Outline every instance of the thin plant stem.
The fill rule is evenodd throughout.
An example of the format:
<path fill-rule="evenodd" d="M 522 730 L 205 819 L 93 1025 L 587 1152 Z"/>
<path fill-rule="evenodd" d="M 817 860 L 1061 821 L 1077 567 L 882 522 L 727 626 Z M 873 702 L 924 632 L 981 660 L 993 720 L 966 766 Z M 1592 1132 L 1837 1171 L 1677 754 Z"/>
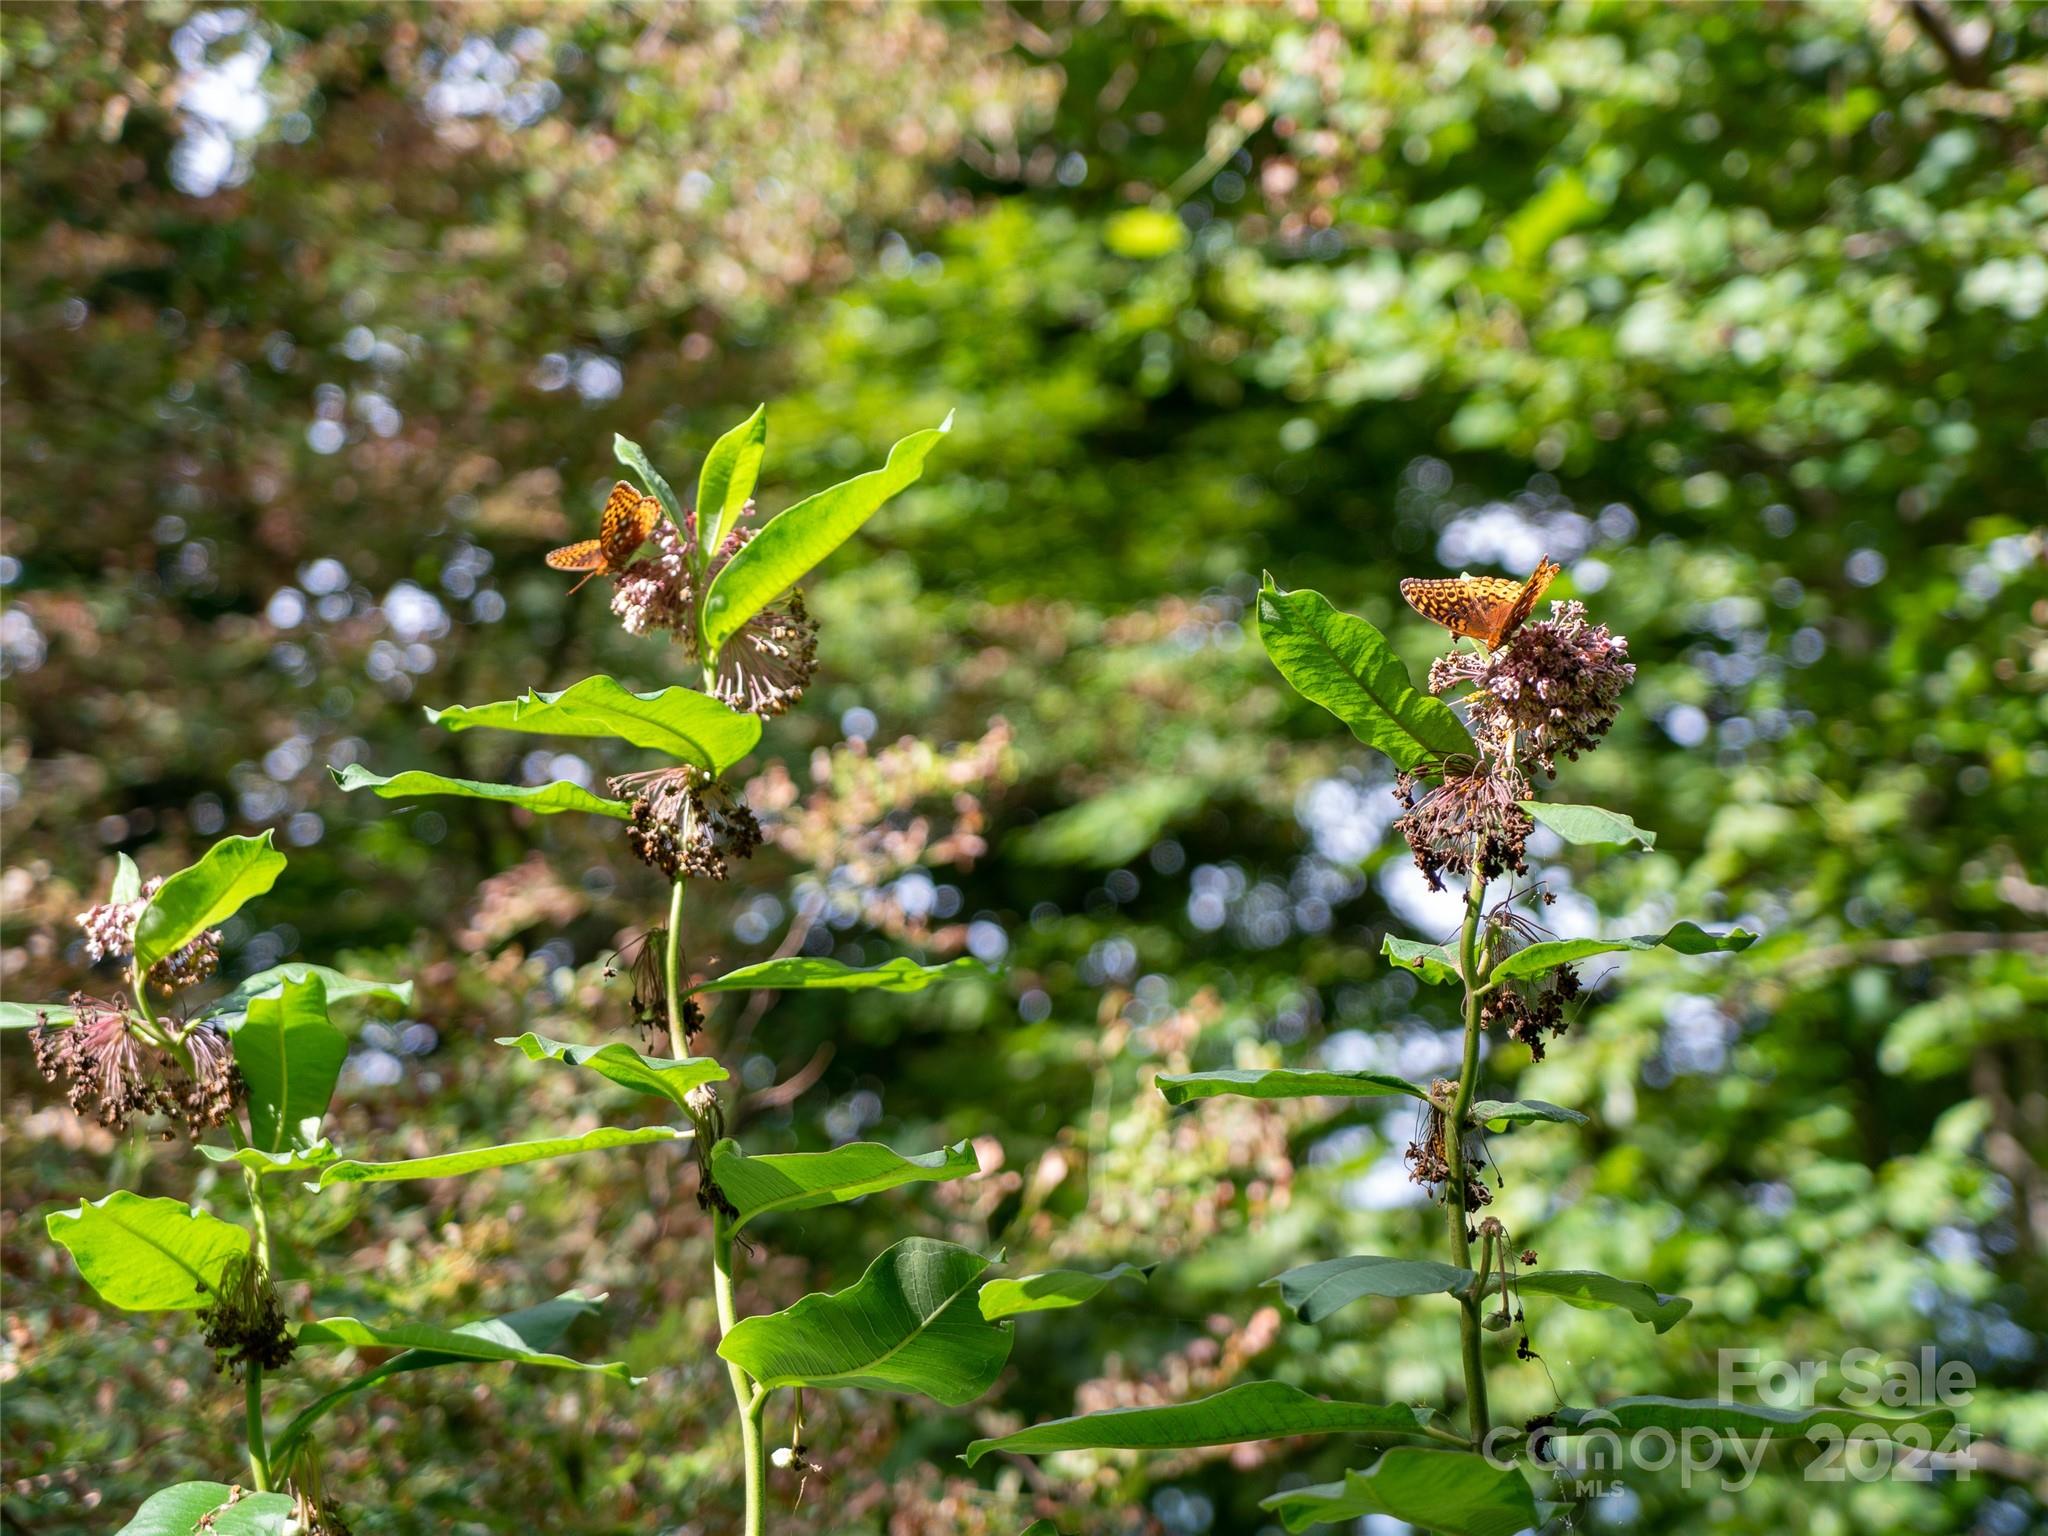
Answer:
<path fill-rule="evenodd" d="M 685 885 L 681 878 L 672 884 L 665 961 L 665 972 L 669 1035 L 674 1056 L 680 1060 L 688 1055 L 687 1036 L 683 1021 L 683 1000 L 680 987 L 681 952 L 681 930 Z"/>
<path fill-rule="evenodd" d="M 766 1458 L 763 1432 L 766 1392 L 753 1383 L 744 1369 L 735 1363 L 728 1362 L 728 1372 L 736 1406 L 739 1410 L 744 1471 L 745 1509 L 744 1536 L 762 1536 L 766 1496 Z M 734 1238 L 729 1218 L 722 1213 L 714 1216 L 714 1293 L 721 1338 L 731 1331 L 737 1321 L 732 1274 Z"/>
<path fill-rule="evenodd" d="M 1459 962 L 1464 988 L 1465 1027 L 1461 1071 L 1445 1140 L 1450 1172 L 1447 1203 L 1452 1257 L 1460 1268 L 1472 1267 L 1466 1191 L 1471 1172 L 1465 1162 L 1463 1139 L 1466 1119 L 1477 1085 L 1481 1022 L 1480 1013 L 1482 978 L 1477 971 L 1478 940 L 1486 883 L 1476 847 L 1460 937 Z M 1459 1296 L 1463 1368 L 1474 1444 L 1481 1442 L 1490 1430 L 1487 1389 L 1482 1350 L 1479 1286 Z"/>
<path fill-rule="evenodd" d="M 265 1432 L 262 1401 L 263 1370 L 261 1366 L 252 1361 L 246 1365 L 245 1397 L 245 1418 L 248 1462 L 255 1491 L 266 1492 L 271 1491 L 271 1472 Z"/>

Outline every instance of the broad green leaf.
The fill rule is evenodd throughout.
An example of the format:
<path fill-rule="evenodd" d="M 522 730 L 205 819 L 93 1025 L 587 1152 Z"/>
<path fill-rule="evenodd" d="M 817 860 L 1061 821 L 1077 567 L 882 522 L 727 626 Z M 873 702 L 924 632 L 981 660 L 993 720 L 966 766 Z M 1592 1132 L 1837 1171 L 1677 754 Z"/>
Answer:
<path fill-rule="evenodd" d="M 587 1045 L 558 1042 L 529 1032 L 519 1037 L 499 1037 L 495 1043 L 519 1048 L 530 1060 L 558 1060 L 588 1069 L 620 1085 L 640 1093 L 663 1097 L 683 1108 L 688 1090 L 703 1084 L 727 1079 L 729 1073 L 716 1062 L 706 1058 L 646 1058 L 621 1042 Z"/>
<path fill-rule="evenodd" d="M 1385 1452 L 1370 1469 L 1347 1472 L 1341 1482 L 1290 1489 L 1266 1498 L 1260 1506 L 1278 1514 L 1289 1531 L 1374 1515 L 1390 1516 L 1442 1536 L 1513 1536 L 1540 1523 L 1528 1482 L 1516 1468 L 1496 1465 L 1485 1456 L 1465 1451 L 1396 1447 Z"/>
<path fill-rule="evenodd" d="M 1168 827 L 1201 807 L 1211 797 L 1206 785 L 1183 774 L 1148 778 L 1112 788 L 1074 805 L 1050 813 L 1009 840 L 1006 846 L 1011 856 L 1031 864 L 1109 869 L 1128 863 L 1156 844 Z"/>
<path fill-rule="evenodd" d="M 130 903 L 140 898 L 143 883 L 139 868 L 128 854 L 120 852 L 117 856 L 117 870 L 109 895 L 109 901 L 115 903 Z"/>
<path fill-rule="evenodd" d="M 1340 612 L 1316 591 L 1282 592 L 1268 579 L 1257 600 L 1260 639 L 1278 669 L 1296 691 L 1336 715 L 1360 741 L 1385 753 L 1398 767 L 1410 771 L 1454 757 L 1475 758 L 1477 750 L 1467 730 L 1447 704 L 1415 687 L 1406 667 L 1376 628 L 1362 619 Z"/>
<path fill-rule="evenodd" d="M 895 993 L 912 993 L 949 979 L 990 976 L 988 967 L 970 956 L 935 965 L 923 965 L 907 957 L 896 957 L 875 967 L 856 968 L 828 958 L 790 957 L 769 960 L 737 969 L 685 989 L 690 994 L 764 990 L 879 990 Z"/>
<path fill-rule="evenodd" d="M 107 1303 L 127 1311 L 189 1310 L 206 1306 L 228 1262 L 250 1253 L 250 1235 L 240 1227 L 172 1198 L 145 1198 L 129 1191 L 118 1191 L 97 1202 L 83 1203 L 75 1210 L 51 1212 L 45 1221 L 51 1238 L 70 1252 L 84 1277 Z"/>
<path fill-rule="evenodd" d="M 1908 1442 L 1938 1440 L 1955 1427 L 1955 1413 L 1949 1408 L 1934 1405 L 1904 1412 L 1827 1404 L 1803 1409 L 1785 1409 L 1704 1399 L 1682 1399 L 1660 1396 L 1623 1398 L 1595 1408 L 1560 1408 L 1556 1414 L 1560 1433 L 1585 1434 L 1606 1431 L 1625 1437 L 1649 1429 L 1680 1436 L 1688 1429 L 1707 1430 L 1734 1441 L 1797 1440 L 1812 1426 L 1827 1424 L 1850 1436 L 1891 1438 L 1909 1430 Z"/>
<path fill-rule="evenodd" d="M 920 478 L 927 455 L 953 426 L 951 413 L 939 427 L 916 432 L 894 444 L 883 468 L 856 477 L 796 503 L 771 521 L 717 573 L 705 598 L 703 620 L 706 644 L 714 654 L 747 622 L 835 550 L 891 498 Z"/>
<path fill-rule="evenodd" d="M 1355 1256 L 1318 1262 L 1290 1270 L 1269 1283 L 1278 1287 L 1286 1304 L 1305 1322 L 1318 1322 L 1365 1296 L 1400 1297 L 1461 1291 L 1471 1286 L 1475 1278 L 1473 1271 L 1433 1260 L 1367 1256 Z"/>
<path fill-rule="evenodd" d="M 251 1144 L 264 1152 L 284 1152 L 303 1137 L 302 1128 L 323 1118 L 349 1049 L 347 1037 L 328 1019 L 324 981 L 317 974 L 296 982 L 286 981 L 278 996 L 251 999 L 246 1017 L 234 1036 L 234 1057 L 247 1086 Z"/>
<path fill-rule="evenodd" d="M 876 1259 L 858 1283 L 843 1292 L 808 1295 L 783 1312 L 744 1318 L 721 1341 L 718 1354 L 745 1370 L 764 1387 L 855 1387 L 924 1394 L 952 1407 L 965 1404 L 988 1390 L 1007 1360 L 1013 1340 L 1009 1326 L 984 1321 L 976 1304 L 974 1288 L 991 1261 L 958 1245 L 917 1237 L 900 1240 Z"/>
<path fill-rule="evenodd" d="M 589 1297 L 573 1291 L 533 1307 L 461 1325 L 453 1331 L 464 1336 L 479 1335 L 517 1349 L 538 1354 L 553 1352 L 575 1320 L 597 1313 L 603 1297 Z M 470 1355 L 414 1347 L 406 1350 L 323 1395 L 296 1416 L 271 1445 L 273 1460 L 280 1463 L 323 1415 L 350 1397 L 394 1375 L 468 1361 Z"/>
<path fill-rule="evenodd" d="M 381 799 L 399 799 L 430 795 L 443 795 L 508 803 L 544 815 L 576 810 L 620 820 L 631 820 L 632 810 L 627 802 L 603 797 L 576 783 L 563 781 L 537 786 L 516 786 L 451 778 L 413 769 L 389 777 L 376 775 L 356 764 L 337 769 L 330 769 L 339 787 L 346 792 L 368 788 Z"/>
<path fill-rule="evenodd" d="M 1356 1069 L 1332 1070 L 1271 1068 L 1230 1068 L 1183 1074 L 1161 1074 L 1154 1083 L 1170 1105 L 1180 1106 L 1202 1098 L 1234 1096 L 1271 1100 L 1317 1097 L 1366 1097 L 1395 1095 L 1427 1100 L 1427 1091 L 1396 1076 Z"/>
<path fill-rule="evenodd" d="M 259 1493 L 217 1482 L 188 1482 L 160 1490 L 148 1497 L 116 1536 L 282 1536 L 294 1510 L 294 1499 L 285 1493 Z"/>
<path fill-rule="evenodd" d="M 738 516 L 753 493 L 764 458 L 767 428 L 765 403 L 744 422 L 722 435 L 713 445 L 701 466 L 696 505 L 700 537 L 699 547 L 707 561 L 718 550 L 726 534 L 737 525 Z"/>
<path fill-rule="evenodd" d="M 1544 1122 L 1568 1124 L 1584 1124 L 1588 1118 L 1585 1114 L 1541 1100 L 1517 1101 L 1479 1100 L 1469 1105 L 1468 1116 L 1471 1122 L 1497 1129 L 1510 1123 Z"/>
<path fill-rule="evenodd" d="M 371 1324 L 352 1317 L 336 1316 L 302 1324 L 295 1335 L 302 1346 L 396 1348 L 436 1356 L 410 1368 L 457 1362 L 511 1363 L 598 1374 L 628 1382 L 633 1380 L 624 1362 L 590 1363 L 531 1347 L 519 1331 L 500 1318 L 451 1328 L 419 1322 Z"/>
<path fill-rule="evenodd" d="M 25 1004 L 10 1002 L 0 1002 L 0 1031 L 32 1028 L 43 1022 L 52 1028 L 68 1027 L 76 1021 L 76 1010 L 67 1004 Z"/>
<path fill-rule="evenodd" d="M 1040 1519 L 1034 1521 L 1023 1530 L 1020 1536 L 1062 1536 L 1055 1524 L 1049 1519 Z"/>
<path fill-rule="evenodd" d="M 1015 1278 L 1001 1278 L 987 1282 L 980 1288 L 978 1304 L 983 1317 L 991 1321 L 1025 1313 L 1071 1308 L 1083 1304 L 1120 1279 L 1133 1276 L 1143 1283 L 1157 1266 L 1120 1263 L 1108 1270 L 1096 1272 L 1064 1269 Z"/>
<path fill-rule="evenodd" d="M 671 485 L 656 469 L 638 444 L 615 433 L 614 450 L 617 461 L 640 479 L 647 492 L 655 496 L 667 517 L 680 529 L 683 521 L 683 509 Z"/>
<path fill-rule="evenodd" d="M 1655 847 L 1655 834 L 1637 827 L 1629 817 L 1601 807 L 1530 800 L 1518 802 L 1520 808 L 1540 824 L 1550 829 L 1566 842 L 1577 845 L 1624 845 L 1633 841 L 1648 850 Z"/>
<path fill-rule="evenodd" d="M 549 1138 L 463 1150 L 450 1153 L 387 1162 L 335 1161 L 323 1168 L 314 1189 L 323 1190 L 336 1185 L 434 1179 L 599 1150 L 687 1140 L 692 1133 L 667 1126 L 636 1128 L 601 1127 L 578 1136 Z"/>
<path fill-rule="evenodd" d="M 1757 936 L 1739 928 L 1718 935 L 1690 922 L 1680 922 L 1661 934 L 1612 939 L 1584 938 L 1534 943 L 1505 957 L 1489 972 L 1489 980 L 1509 980 L 1536 976 L 1558 967 L 1601 954 L 1667 948 L 1686 955 L 1740 951 L 1755 942 Z"/>
<path fill-rule="evenodd" d="M 530 692 L 516 700 L 425 711 L 429 720 L 453 731 L 484 727 L 547 735 L 616 739 L 657 751 L 713 774 L 721 773 L 747 755 L 760 739 L 760 718 L 736 712 L 711 696 L 678 685 L 647 694 L 633 694 L 609 676 L 597 675 L 556 693 Z"/>
<path fill-rule="evenodd" d="M 1515 1276 L 1515 1291 L 1523 1297 L 1549 1296 L 1586 1310 L 1613 1308 L 1627 1311 L 1639 1320 L 1651 1324 L 1659 1335 L 1666 1332 L 1691 1311 L 1693 1304 L 1689 1297 L 1661 1294 L 1645 1283 L 1621 1279 L 1594 1271 L 1532 1271 Z M 1499 1292 L 1499 1276 L 1489 1276 L 1488 1293 Z"/>
<path fill-rule="evenodd" d="M 154 964 L 226 920 L 248 901 L 270 889 L 286 866 L 286 859 L 271 847 L 273 833 L 267 831 L 256 837 L 228 837 L 215 844 L 197 863 L 169 877 L 158 890 L 136 925 L 134 956 L 136 974 L 145 974 Z"/>
<path fill-rule="evenodd" d="M 1049 1421 L 1001 1437 L 972 1441 L 963 1457 L 970 1466 L 993 1451 L 1038 1455 L 1077 1450 L 1176 1450 L 1325 1433 L 1350 1434 L 1373 1433 L 1420 1434 L 1434 1417 L 1433 1410 L 1412 1406 L 1326 1400 L 1281 1382 L 1263 1381 L 1238 1385 L 1204 1398 L 1170 1406 L 1115 1409 Z"/>
<path fill-rule="evenodd" d="M 330 1140 L 324 1137 L 313 1143 L 294 1146 L 279 1152 L 270 1152 L 252 1147 L 229 1148 L 206 1143 L 197 1144 L 196 1150 L 210 1161 L 217 1163 L 232 1163 L 260 1175 L 281 1175 L 312 1170 L 333 1162 L 339 1155 Z"/>
<path fill-rule="evenodd" d="M 722 1140 L 712 1149 L 712 1177 L 739 1214 L 734 1220 L 735 1231 L 759 1216 L 841 1203 L 914 1182 L 944 1181 L 976 1174 L 979 1161 L 967 1141 L 908 1158 L 879 1143 L 855 1142 L 824 1152 L 748 1156 L 732 1140 Z"/>
<path fill-rule="evenodd" d="M 233 992 L 205 1008 L 199 1016 L 229 1030 L 237 1030 L 250 1002 L 257 998 L 281 998 L 285 987 L 316 977 L 324 984 L 328 1005 L 359 999 L 372 999 L 409 1007 L 414 998 L 413 982 L 391 982 L 351 977 L 333 968 L 301 962 L 288 962 L 254 974 L 240 982 Z"/>
<path fill-rule="evenodd" d="M 1390 935 L 1383 939 L 1382 953 L 1396 965 L 1414 972 L 1428 983 L 1457 985 L 1461 980 L 1457 954 L 1447 946 L 1402 939 Z"/>

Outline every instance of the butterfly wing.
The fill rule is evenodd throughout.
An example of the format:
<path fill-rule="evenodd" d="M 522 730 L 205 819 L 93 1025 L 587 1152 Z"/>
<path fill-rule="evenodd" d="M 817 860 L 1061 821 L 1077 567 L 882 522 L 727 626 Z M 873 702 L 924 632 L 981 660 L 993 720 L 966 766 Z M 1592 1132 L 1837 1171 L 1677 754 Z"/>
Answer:
<path fill-rule="evenodd" d="M 1491 647 L 1523 589 L 1523 584 L 1505 578 L 1464 576 L 1450 579 L 1404 579 L 1400 584 L 1401 595 L 1417 613 L 1449 630 L 1455 636 L 1479 638 Z"/>
<path fill-rule="evenodd" d="M 601 518 L 599 540 L 608 569 L 615 571 L 623 568 L 627 560 L 652 535 L 660 514 L 660 504 L 654 497 L 642 495 L 625 481 L 614 484 Z"/>
<path fill-rule="evenodd" d="M 587 539 L 550 551 L 545 557 L 545 563 L 551 568 L 563 571 L 594 572 L 605 568 L 604 544 L 598 539 Z"/>
<path fill-rule="evenodd" d="M 1527 619 L 1537 602 L 1561 569 L 1545 556 L 1540 559 L 1537 567 L 1515 598 L 1496 635 L 1488 640 L 1489 648 L 1497 647 Z"/>

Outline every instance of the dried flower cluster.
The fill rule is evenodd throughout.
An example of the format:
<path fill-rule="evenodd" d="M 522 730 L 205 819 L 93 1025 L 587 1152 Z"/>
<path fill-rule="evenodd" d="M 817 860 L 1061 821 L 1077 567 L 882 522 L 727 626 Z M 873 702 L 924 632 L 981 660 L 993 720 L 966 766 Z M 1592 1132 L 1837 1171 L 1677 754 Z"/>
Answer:
<path fill-rule="evenodd" d="M 750 858 L 764 840 L 760 823 L 742 797 L 731 788 L 688 765 L 613 778 L 607 784 L 613 795 L 631 798 L 632 816 L 627 839 L 635 855 L 672 881 L 686 877 L 721 880 L 728 878 L 731 860 Z"/>
<path fill-rule="evenodd" d="M 119 1132 L 135 1118 L 156 1115 L 181 1122 L 193 1138 L 224 1122 L 245 1091 L 227 1036 L 213 1025 L 197 1022 L 176 1039 L 176 1049 L 163 1049 L 146 1037 L 141 1021 L 120 1004 L 75 992 L 69 1000 L 75 1019 L 70 1025 L 52 1024 L 45 1011 L 31 1034 L 35 1062 L 47 1081 L 66 1084 L 69 1106 L 82 1117 L 90 1112 L 103 1124 Z"/>
<path fill-rule="evenodd" d="M 1484 879 L 1490 881 L 1510 872 L 1526 873 L 1525 847 L 1535 823 L 1516 803 L 1528 795 L 1528 784 L 1506 765 L 1484 761 L 1471 772 L 1447 775 L 1437 788 L 1418 794 L 1419 777 L 1405 773 L 1398 776 L 1395 792 L 1408 811 L 1395 824 L 1407 840 L 1416 863 L 1432 890 L 1444 890 L 1443 876 L 1467 877 L 1476 858 Z"/>
<path fill-rule="evenodd" d="M 1419 1138 L 1410 1142 L 1404 1154 L 1411 1182 L 1429 1188 L 1444 1184 L 1453 1176 L 1448 1154 L 1449 1118 L 1448 1110 L 1455 1102 L 1459 1084 L 1447 1078 L 1432 1081 L 1423 1127 Z M 1494 1191 L 1472 1170 L 1469 1155 L 1463 1194 L 1467 1212 L 1476 1211 L 1491 1203 Z"/>
<path fill-rule="evenodd" d="M 782 715 L 801 698 L 815 670 L 817 625 L 808 615 L 800 592 L 792 590 L 782 602 L 755 614 L 721 650 L 712 693 L 732 707 L 762 716 Z M 686 512 L 682 529 L 662 518 L 650 539 L 655 553 L 634 561 L 615 577 L 611 608 L 627 631 L 637 635 L 666 630 L 692 660 L 697 658 L 697 614 L 702 592 L 690 575 L 696 552 L 696 517 Z M 740 514 L 740 524 L 725 536 L 706 567 L 703 590 L 758 530 L 744 526 L 755 510 L 750 500 Z"/>
<path fill-rule="evenodd" d="M 287 1327 L 285 1315 L 265 1270 L 251 1257 L 237 1257 L 223 1270 L 212 1304 L 203 1311 L 204 1343 L 215 1352 L 215 1371 L 229 1373 L 240 1380 L 249 1365 L 273 1371 L 289 1363 L 297 1342 Z"/>
<path fill-rule="evenodd" d="M 163 877 L 153 877 L 142 886 L 140 895 L 132 901 L 113 901 L 97 904 L 77 916 L 91 960 L 126 959 L 133 954 L 135 930 L 143 912 L 163 884 Z M 208 930 L 174 953 L 157 961 L 151 968 L 146 981 L 165 994 L 207 979 L 218 969 L 222 936 L 220 930 Z"/>
<path fill-rule="evenodd" d="M 630 1021 L 650 1046 L 668 1041 L 669 998 L 665 962 L 666 928 L 653 928 L 643 936 L 631 969 Z M 702 1028 L 704 1016 L 702 1009 L 694 999 L 685 998 L 681 1008 L 685 1043 L 693 1039 Z M 616 973 L 608 970 L 607 977 Z"/>
<path fill-rule="evenodd" d="M 1481 1002 L 1481 1019 L 1484 1025 L 1505 1024 L 1509 1037 L 1529 1047 L 1533 1060 L 1541 1061 L 1545 1054 L 1544 1038 L 1561 1036 L 1568 1024 L 1564 1009 L 1583 989 L 1576 968 L 1565 964 L 1529 982 L 1500 986 Z"/>

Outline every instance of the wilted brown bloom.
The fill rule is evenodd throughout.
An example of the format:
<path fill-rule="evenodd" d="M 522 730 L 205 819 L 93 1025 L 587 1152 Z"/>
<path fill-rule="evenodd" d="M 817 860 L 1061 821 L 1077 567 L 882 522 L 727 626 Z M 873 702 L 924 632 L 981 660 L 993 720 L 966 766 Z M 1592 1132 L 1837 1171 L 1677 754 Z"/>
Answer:
<path fill-rule="evenodd" d="M 644 936 L 631 969 L 631 1022 L 650 1046 L 667 1040 L 669 1000 L 665 959 L 667 932 L 666 928 L 654 928 Z M 685 1044 L 701 1030 L 704 1012 L 694 999 L 685 998 L 681 1007 Z"/>
<path fill-rule="evenodd" d="M 236 1257 L 222 1271 L 213 1302 L 202 1313 L 205 1344 L 215 1352 L 215 1369 L 240 1379 L 249 1365 L 275 1371 L 289 1362 L 297 1346 L 268 1275 L 253 1257 Z"/>
<path fill-rule="evenodd" d="M 1404 773 L 1398 777 L 1395 793 L 1410 809 L 1394 824 L 1409 844 L 1416 863 L 1432 890 L 1444 890 L 1442 875 L 1467 876 L 1476 857 L 1486 881 L 1511 871 L 1526 872 L 1525 849 L 1534 822 L 1516 803 L 1527 795 L 1527 783 L 1498 764 L 1483 764 L 1470 773 L 1447 773 L 1438 787 L 1417 797 L 1418 777 Z"/>
<path fill-rule="evenodd" d="M 77 915 L 90 958 L 96 962 L 132 956 L 136 927 L 142 914 L 164 882 L 162 877 L 151 877 L 134 901 L 100 903 Z M 218 929 L 204 932 L 176 952 L 157 961 L 148 973 L 148 983 L 166 994 L 209 978 L 218 968 L 222 935 Z"/>
<path fill-rule="evenodd" d="M 792 590 L 783 601 L 757 612 L 722 648 L 711 693 L 732 707 L 763 716 L 782 715 L 801 698 L 815 670 L 817 625 L 808 614 L 799 591 Z M 688 512 L 680 529 L 664 518 L 651 537 L 655 553 L 635 561 L 614 578 L 613 611 L 631 634 L 667 631 L 693 661 L 697 659 L 697 612 L 701 594 L 690 573 L 697 540 L 695 512 Z M 743 525 L 755 512 L 750 500 L 710 560 L 704 576 L 704 590 L 729 560 L 759 531 Z"/>
<path fill-rule="evenodd" d="M 1533 1061 L 1541 1061 L 1545 1054 L 1544 1038 L 1560 1036 L 1566 1029 L 1565 1005 L 1578 996 L 1583 987 L 1575 967 L 1563 965 L 1530 982 L 1504 984 L 1482 999 L 1480 1016 L 1483 1025 L 1505 1024 L 1509 1037 L 1530 1048 Z"/>
<path fill-rule="evenodd" d="M 632 798 L 632 817 L 627 837 L 634 854 L 672 880 L 687 877 L 723 880 L 729 876 L 729 860 L 750 858 L 763 841 L 760 823 L 742 798 L 733 789 L 688 765 L 613 778 L 607 785 L 614 795 Z"/>
<path fill-rule="evenodd" d="M 1428 688 L 1438 695 L 1467 682 L 1475 689 L 1466 699 L 1471 727 L 1482 751 L 1499 761 L 1538 766 L 1554 776 L 1556 755 L 1572 758 L 1595 747 L 1613 723 L 1622 691 L 1635 675 L 1624 637 L 1611 635 L 1606 625 L 1588 625 L 1581 602 L 1552 602 L 1552 618 L 1523 625 L 1503 648 L 1488 654 L 1454 650 L 1432 664 Z"/>
<path fill-rule="evenodd" d="M 76 992 L 69 1000 L 76 1019 L 69 1027 L 51 1025 L 45 1012 L 31 1034 L 35 1062 L 47 1081 L 66 1083 L 68 1101 L 75 1114 L 91 1114 L 110 1129 L 125 1130 L 134 1118 L 155 1115 L 180 1120 L 192 1137 L 223 1123 L 243 1096 L 244 1086 L 225 1034 L 210 1024 L 194 1024 L 178 1039 L 190 1061 L 157 1046 L 142 1033 L 141 1022 L 119 1004 Z"/>
<path fill-rule="evenodd" d="M 1411 1182 L 1428 1187 L 1444 1184 L 1452 1178 L 1448 1138 L 1450 1134 L 1448 1110 L 1454 1103 L 1459 1084 L 1447 1079 L 1438 1079 L 1432 1082 L 1422 1137 L 1409 1144 L 1404 1155 Z M 1469 1213 L 1491 1203 L 1494 1191 L 1474 1174 L 1467 1156 L 1467 1171 L 1464 1183 L 1464 1206 Z"/>

